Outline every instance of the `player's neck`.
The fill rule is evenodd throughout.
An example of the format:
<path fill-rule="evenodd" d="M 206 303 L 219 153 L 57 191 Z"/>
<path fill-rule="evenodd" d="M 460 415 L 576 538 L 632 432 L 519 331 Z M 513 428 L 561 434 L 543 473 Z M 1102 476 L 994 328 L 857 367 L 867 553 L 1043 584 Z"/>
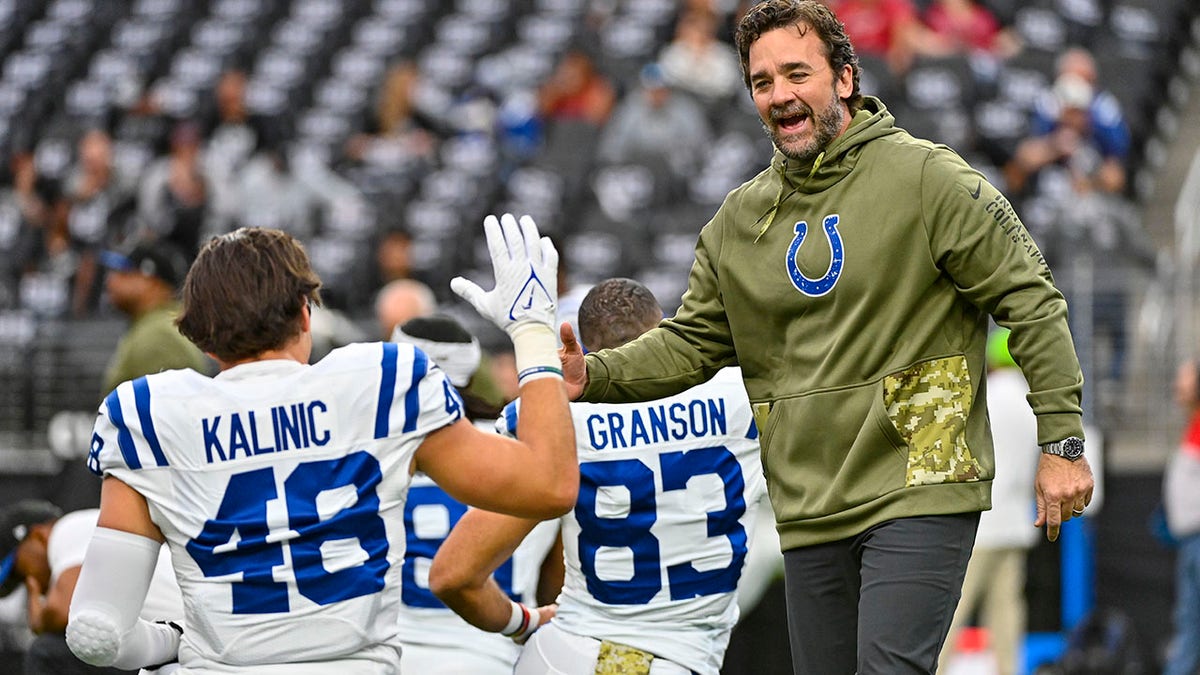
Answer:
<path fill-rule="evenodd" d="M 292 360 L 302 364 L 308 364 L 312 346 L 311 334 L 305 332 L 297 336 L 281 347 L 267 350 L 247 358 L 234 361 L 225 361 L 212 354 L 208 354 L 218 363 L 221 372 L 237 366 L 256 362 L 272 360 Z"/>

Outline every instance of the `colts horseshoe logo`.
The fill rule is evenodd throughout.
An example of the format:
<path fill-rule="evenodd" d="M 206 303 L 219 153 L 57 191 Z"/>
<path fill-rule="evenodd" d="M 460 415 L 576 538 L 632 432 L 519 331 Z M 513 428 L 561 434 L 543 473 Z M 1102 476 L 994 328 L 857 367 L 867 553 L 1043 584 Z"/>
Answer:
<path fill-rule="evenodd" d="M 807 222 L 800 221 L 795 224 L 795 236 L 789 247 L 787 255 L 787 269 L 793 285 L 802 293 L 811 297 L 820 297 L 830 292 L 838 282 L 844 261 L 844 250 L 841 236 L 837 228 L 839 217 L 836 213 L 825 217 L 823 221 L 823 228 L 831 249 L 831 259 L 829 268 L 823 276 L 814 280 L 804 275 L 799 268 L 796 261 L 797 254 L 805 240 L 808 228 Z"/>

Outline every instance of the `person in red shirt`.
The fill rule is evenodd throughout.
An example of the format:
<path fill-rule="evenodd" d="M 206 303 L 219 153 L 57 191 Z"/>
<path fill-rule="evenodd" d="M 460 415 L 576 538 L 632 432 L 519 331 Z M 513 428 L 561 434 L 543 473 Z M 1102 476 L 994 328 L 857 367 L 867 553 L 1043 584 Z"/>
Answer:
<path fill-rule="evenodd" d="M 914 57 L 929 43 L 927 30 L 920 21 L 918 12 L 911 0 L 825 0 L 827 4 L 842 22 L 859 55 L 874 55 L 885 59 L 892 71 L 898 74 L 907 71 Z"/>
<path fill-rule="evenodd" d="M 1020 43 L 1011 32 L 1004 28 L 992 12 L 975 0 L 935 0 L 925 9 L 922 19 L 936 39 L 937 46 L 949 53 L 985 53 L 1000 57 L 1008 57 L 1020 50 Z"/>

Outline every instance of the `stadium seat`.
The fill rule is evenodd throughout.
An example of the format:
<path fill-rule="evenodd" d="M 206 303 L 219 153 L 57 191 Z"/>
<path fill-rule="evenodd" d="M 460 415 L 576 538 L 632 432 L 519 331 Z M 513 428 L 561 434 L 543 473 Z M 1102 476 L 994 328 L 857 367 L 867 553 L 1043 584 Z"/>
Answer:
<path fill-rule="evenodd" d="M 1049 88 L 1054 79 L 1056 52 L 1027 48 L 1020 53 L 1003 62 L 996 77 L 996 92 L 997 96 L 1026 110 L 1031 110 L 1040 94 Z"/>
<path fill-rule="evenodd" d="M 919 57 L 906 74 L 904 80 L 904 89 L 907 102 L 914 107 L 923 110 L 934 110 L 950 108 L 966 109 L 970 107 L 975 99 L 975 88 L 974 75 L 968 58 L 963 54 L 941 57 Z"/>
<path fill-rule="evenodd" d="M 992 164 L 1002 164 L 1010 158 L 1020 140 L 1029 132 L 1029 115 L 1026 110 L 1004 98 L 997 98 L 981 102 L 976 107 L 974 115 L 974 124 L 976 132 L 976 149 L 985 155 Z"/>
<path fill-rule="evenodd" d="M 1068 45 L 1068 32 L 1066 23 L 1062 16 L 1050 7 L 1033 5 L 1034 6 L 1023 6 L 1016 10 L 1014 17 L 1014 29 L 1030 48 L 1051 51 L 1060 51 Z"/>

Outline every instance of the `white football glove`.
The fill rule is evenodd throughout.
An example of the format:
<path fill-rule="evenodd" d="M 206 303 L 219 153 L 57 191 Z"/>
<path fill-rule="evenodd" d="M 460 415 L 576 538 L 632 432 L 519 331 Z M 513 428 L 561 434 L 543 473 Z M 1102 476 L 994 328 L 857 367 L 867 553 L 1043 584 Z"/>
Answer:
<path fill-rule="evenodd" d="M 485 292 L 476 284 L 462 277 L 456 277 L 450 281 L 451 288 L 512 338 L 520 381 L 549 376 L 561 377 L 555 329 L 557 306 L 557 276 L 558 254 L 549 238 L 541 237 L 531 216 L 522 216 L 519 220 L 511 214 L 504 214 L 499 220 L 492 214 L 484 219 L 484 229 L 495 276 L 495 289 Z"/>

